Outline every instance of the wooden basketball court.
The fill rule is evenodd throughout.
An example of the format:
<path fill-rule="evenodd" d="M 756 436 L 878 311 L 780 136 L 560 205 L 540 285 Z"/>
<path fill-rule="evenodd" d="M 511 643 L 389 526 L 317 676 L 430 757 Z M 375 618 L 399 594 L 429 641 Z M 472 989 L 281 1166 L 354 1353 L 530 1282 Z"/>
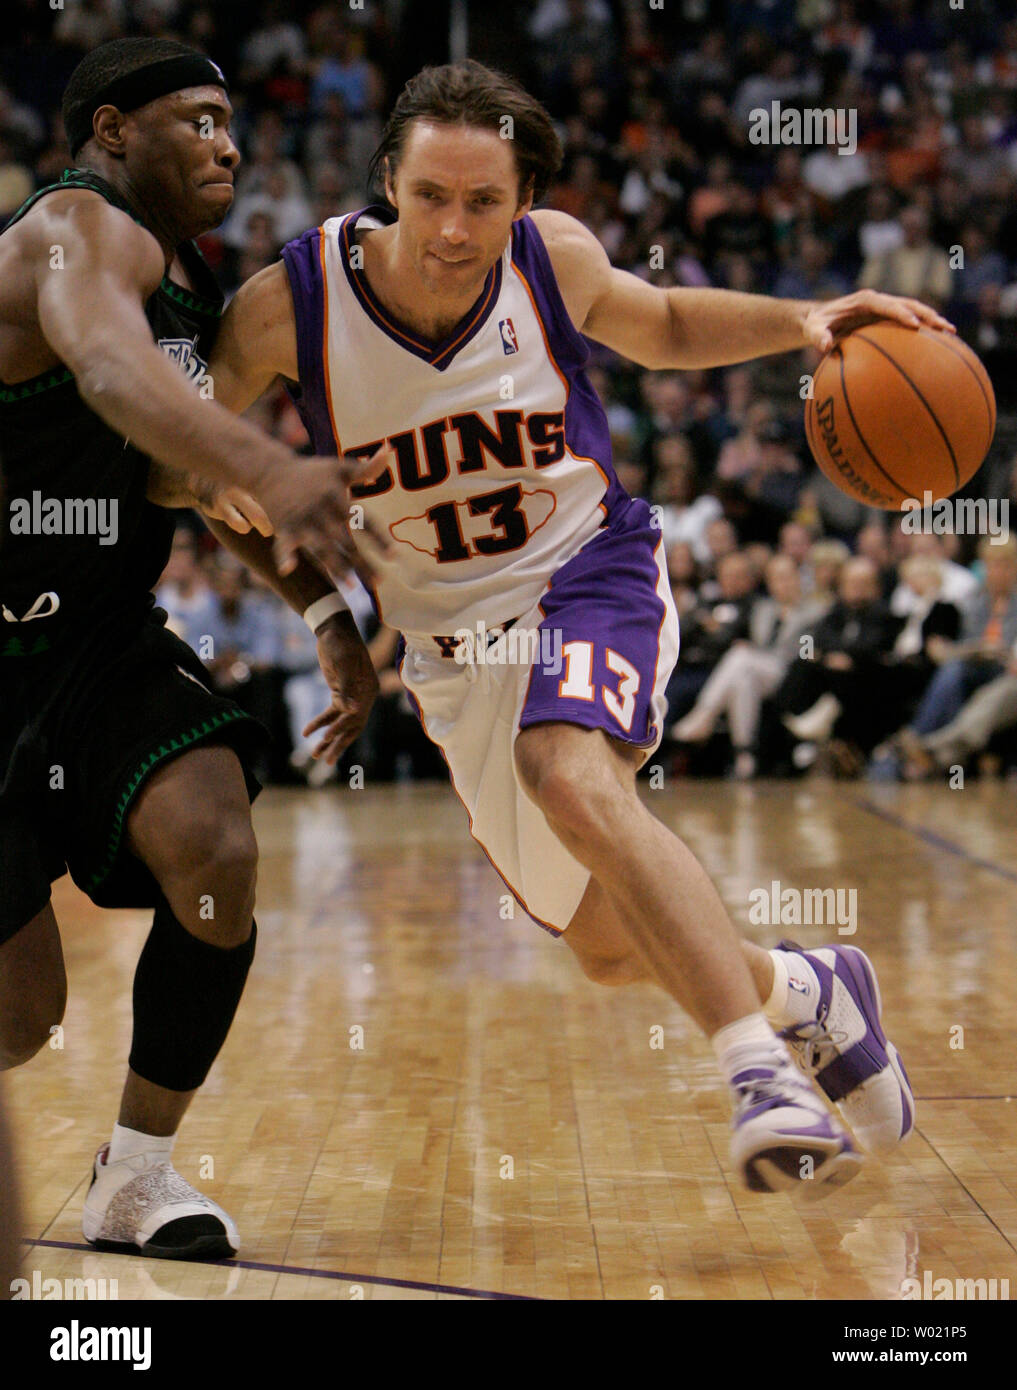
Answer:
<path fill-rule="evenodd" d="M 903 1056 L 918 1098 L 917 1131 L 888 1163 L 873 1161 L 852 1184 L 820 1203 L 751 1195 L 736 1186 L 727 1163 L 728 1106 L 706 1043 L 668 997 L 646 985 L 611 991 L 586 981 L 568 950 L 522 916 L 503 921 L 505 889 L 467 833 L 466 817 L 449 789 L 433 786 L 264 793 L 255 809 L 261 849 L 258 955 L 234 1029 L 176 1144 L 176 1167 L 231 1211 L 243 1239 L 234 1265 L 180 1264 L 92 1253 L 80 1236 L 80 1212 L 93 1152 L 110 1134 L 129 1045 L 131 981 L 150 915 L 97 910 L 64 879 L 53 896 L 67 957 L 70 997 L 62 1038 L 10 1078 L 30 1237 L 25 1277 L 116 1280 L 118 1298 L 421 1299 L 508 1296 L 553 1299 L 896 1299 L 906 1279 L 1007 1279 L 1017 1291 L 1017 1070 L 1012 1041 L 1017 972 L 1014 902 L 1016 811 L 1013 785 L 971 782 L 963 789 L 813 782 L 750 785 L 686 782 L 643 793 L 657 814 L 691 843 L 745 931 L 767 946 L 786 934 L 816 946 L 836 929 L 749 925 L 750 893 L 777 880 L 784 887 L 858 889 L 858 933 L 849 939 L 870 954 L 880 974 L 886 1023 Z"/>

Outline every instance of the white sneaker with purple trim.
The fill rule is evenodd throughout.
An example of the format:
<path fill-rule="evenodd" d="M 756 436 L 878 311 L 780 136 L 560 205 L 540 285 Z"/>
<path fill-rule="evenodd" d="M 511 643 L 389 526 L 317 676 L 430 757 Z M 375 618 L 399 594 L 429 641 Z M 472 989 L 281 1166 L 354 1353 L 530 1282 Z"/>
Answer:
<path fill-rule="evenodd" d="M 790 941 L 782 941 L 776 949 L 801 955 L 813 969 L 820 983 L 820 997 L 815 1019 L 780 1031 L 800 1069 L 815 1081 L 840 1112 L 864 1149 L 877 1154 L 887 1154 L 913 1130 L 915 1117 L 914 1096 L 899 1054 L 882 1030 L 880 990 L 872 964 L 859 948 L 837 945 L 808 950 Z"/>

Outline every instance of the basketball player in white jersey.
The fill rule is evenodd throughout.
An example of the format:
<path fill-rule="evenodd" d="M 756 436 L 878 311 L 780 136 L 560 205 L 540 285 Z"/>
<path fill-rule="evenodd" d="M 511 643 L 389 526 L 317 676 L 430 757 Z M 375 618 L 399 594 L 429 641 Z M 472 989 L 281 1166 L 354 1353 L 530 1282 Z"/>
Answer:
<path fill-rule="evenodd" d="M 532 212 L 560 164 L 561 150 L 547 113 L 516 83 L 473 62 L 425 70 L 407 84 L 390 118 L 375 163 L 389 203 L 328 221 L 285 247 L 281 260 L 242 287 L 226 314 L 210 367 L 217 401 L 242 411 L 280 375 L 291 383 L 317 452 L 376 458 L 370 482 L 354 487 L 366 524 L 388 542 L 373 571 L 379 616 L 405 636 L 401 673 L 429 736 L 441 747 L 479 843 L 526 911 L 552 934 L 563 935 L 589 977 L 609 985 L 647 978 L 660 984 L 703 1027 L 733 1093 L 732 1164 L 753 1190 L 836 1186 L 855 1174 L 864 1149 L 888 1151 L 913 1127 L 913 1098 L 897 1054 L 881 1031 L 878 987 L 868 958 L 852 947 L 762 949 L 739 941 L 713 886 L 687 847 L 650 814 L 637 796 L 635 775 L 661 738 L 665 686 L 678 654 L 678 628 L 659 536 L 644 502 L 627 497 L 613 473 L 605 414 L 584 373 L 584 334 L 648 368 L 705 368 L 832 342 L 834 334 L 878 317 L 946 329 L 945 321 L 921 303 L 865 292 L 820 305 L 712 290 L 659 289 L 611 266 L 597 239 L 575 219 L 555 211 Z M 853 1126 L 854 1140 L 824 1103 L 810 1075 Z"/>

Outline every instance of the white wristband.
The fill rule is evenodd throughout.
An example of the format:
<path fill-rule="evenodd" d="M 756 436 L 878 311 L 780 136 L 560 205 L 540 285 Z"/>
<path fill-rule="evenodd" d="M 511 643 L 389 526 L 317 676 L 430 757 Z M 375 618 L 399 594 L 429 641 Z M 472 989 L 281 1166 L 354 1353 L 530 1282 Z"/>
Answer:
<path fill-rule="evenodd" d="M 308 606 L 301 616 L 313 634 L 329 617 L 337 613 L 349 610 L 349 606 L 343 597 L 337 591 L 325 595 Z"/>

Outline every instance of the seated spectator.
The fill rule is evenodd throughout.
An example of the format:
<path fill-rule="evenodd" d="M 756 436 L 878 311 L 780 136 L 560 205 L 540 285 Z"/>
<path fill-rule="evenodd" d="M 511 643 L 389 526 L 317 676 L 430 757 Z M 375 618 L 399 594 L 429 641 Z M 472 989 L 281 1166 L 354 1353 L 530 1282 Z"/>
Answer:
<path fill-rule="evenodd" d="M 845 563 L 839 576 L 837 601 L 815 625 L 811 659 L 794 660 L 773 699 L 782 714 L 784 724 L 796 739 L 807 744 L 827 743 L 836 729 L 839 744 L 835 751 L 842 771 L 857 773 L 861 767 L 860 752 L 871 752 L 882 732 L 872 693 L 901 625 L 881 599 L 877 566 L 864 557 L 854 557 Z"/>
<path fill-rule="evenodd" d="M 698 601 L 699 587 L 699 574 L 694 552 L 690 544 L 684 541 L 676 541 L 666 548 L 668 571 L 672 594 L 680 617 L 694 608 Z"/>
<path fill-rule="evenodd" d="M 654 451 L 658 466 L 653 498 L 665 549 L 680 541 L 688 541 L 698 561 L 706 562 L 711 558 L 707 540 L 707 530 L 711 522 L 721 517 L 722 509 L 718 499 L 707 493 L 696 497 L 696 469 L 688 441 L 680 434 L 659 440 Z"/>
<path fill-rule="evenodd" d="M 735 551 L 724 556 L 717 564 L 717 598 L 700 600 L 683 618 L 682 641 L 682 656 L 667 686 L 668 722 L 672 723 L 690 710 L 710 675 L 733 642 L 748 635 L 750 613 L 756 601 L 757 575 L 744 553 Z"/>
<path fill-rule="evenodd" d="M 768 540 L 776 539 L 781 521 L 796 509 L 802 487 L 803 479 L 800 460 L 791 446 L 787 429 L 779 420 L 769 420 L 759 431 L 759 459 L 742 479 L 745 492 L 754 503 L 758 519 L 754 531 Z"/>
<path fill-rule="evenodd" d="M 1008 282 L 1007 264 L 1005 258 L 997 251 L 992 248 L 989 238 L 983 228 L 975 222 L 969 222 L 964 227 L 959 244 L 963 252 L 963 264 L 957 267 L 955 290 L 955 299 L 961 307 L 977 306 L 985 287 L 1001 288 Z"/>
<path fill-rule="evenodd" d="M 779 274 L 771 292 L 778 298 L 821 300 L 838 297 L 851 291 L 846 277 L 830 267 L 833 249 L 828 241 L 806 232 L 801 234 L 788 263 Z"/>
<path fill-rule="evenodd" d="M 931 558 L 937 562 L 940 575 L 939 597 L 941 601 L 952 604 L 963 610 L 979 590 L 979 582 L 971 570 L 946 556 L 944 542 L 947 538 L 930 532 L 920 532 L 909 535 L 903 534 L 907 544 L 905 556 L 921 556 Z M 907 616 L 917 601 L 915 590 L 902 581 L 892 593 L 890 600 L 891 610 L 899 616 Z"/>
<path fill-rule="evenodd" d="M 976 755 L 985 751 L 995 735 L 1017 725 L 1017 646 L 1011 653 L 1005 673 L 982 686 L 967 700 L 955 718 L 938 730 L 919 739 L 913 749 L 908 771 L 911 779 L 965 765 Z"/>
<path fill-rule="evenodd" d="M 967 700 L 977 689 L 1004 674 L 1017 636 L 1017 541 L 1011 538 L 1003 546 L 984 539 L 977 553 L 985 568 L 985 585 L 965 611 L 959 642 L 953 643 L 944 638 L 930 639 L 929 648 L 939 667 L 925 691 L 911 724 L 900 731 L 897 741 L 905 759 L 905 775 L 909 775 L 915 764 L 925 765 L 921 739 L 950 724 L 958 716 Z"/>
<path fill-rule="evenodd" d="M 806 526 L 796 521 L 789 521 L 782 526 L 778 535 L 778 553 L 791 559 L 798 569 L 807 564 L 813 540 L 812 534 Z M 809 578 L 811 583 L 811 571 L 809 571 Z"/>
<path fill-rule="evenodd" d="M 900 218 L 903 239 L 900 246 L 872 257 L 866 261 L 859 279 L 859 288 L 870 288 L 889 293 L 919 299 L 941 310 L 953 293 L 953 280 L 949 259 L 945 251 L 930 240 L 928 232 L 929 216 L 919 204 L 912 204 L 901 213 Z"/>
<path fill-rule="evenodd" d="M 864 525 L 858 532 L 855 543 L 856 553 L 870 559 L 879 572 L 880 584 L 882 596 L 888 600 L 897 587 L 897 576 L 891 557 L 888 532 L 882 522 L 874 520 Z"/>
<path fill-rule="evenodd" d="M 722 480 L 741 480 L 762 462 L 762 432 L 765 426 L 773 422 L 773 406 L 767 400 L 755 400 L 746 409 L 743 425 L 735 437 L 726 441 L 721 447 L 717 468 L 717 477 Z"/>
<path fill-rule="evenodd" d="M 912 597 L 900 608 L 907 613 L 881 678 L 879 707 L 882 717 L 883 737 L 900 727 L 910 715 L 937 668 L 934 652 L 941 651 L 940 640 L 955 641 L 960 631 L 961 615 L 959 606 L 942 598 L 943 563 L 932 555 L 916 554 L 905 559 L 900 567 L 901 583 L 894 595 L 906 590 Z"/>
<path fill-rule="evenodd" d="M 249 587 L 248 572 L 231 554 L 220 550 L 212 569 L 213 605 L 203 633 L 197 633 L 196 651 L 207 667 L 213 689 L 230 698 L 265 726 L 273 737 L 272 751 L 256 770 L 260 781 L 274 780 L 285 772 L 287 745 L 281 689 L 279 625 L 284 608 L 267 588 Z"/>
<path fill-rule="evenodd" d="M 893 193 L 884 183 L 871 186 L 867 196 L 865 217 L 858 229 L 858 246 L 861 262 L 865 263 L 887 254 L 898 248 L 903 243 L 903 233 L 896 211 L 896 205 Z"/>
<path fill-rule="evenodd" d="M 838 540 L 822 539 L 813 543 L 809 551 L 803 574 L 803 591 L 805 595 L 829 606 L 834 602 L 838 589 L 840 573 L 851 554 L 847 545 Z"/>
<path fill-rule="evenodd" d="M 739 546 L 738 534 L 732 522 L 724 515 L 708 523 L 705 532 L 707 559 L 701 563 L 701 597 L 710 602 L 721 595 L 717 577 L 720 563 L 727 556 L 737 551 Z"/>
<path fill-rule="evenodd" d="M 168 613 L 167 627 L 196 650 L 199 636 L 207 631 L 215 609 L 215 596 L 199 563 L 195 535 L 190 529 L 178 526 L 173 538 L 170 557 L 155 593 L 156 604 Z"/>
<path fill-rule="evenodd" d="M 826 609 L 822 602 L 803 599 L 799 571 L 790 557 L 778 555 L 770 560 L 764 573 L 769 597 L 758 600 L 749 614 L 749 639 L 735 641 L 709 676 L 690 713 L 673 725 L 670 736 L 681 742 L 701 742 L 710 737 L 720 717 L 726 715 L 730 740 L 735 754 L 734 773 L 739 780 L 755 776 L 757 762 L 756 745 L 763 699 L 776 689 L 792 661 L 799 655 L 798 639 L 816 623 Z"/>
<path fill-rule="evenodd" d="M 278 664 L 283 674 L 282 696 L 287 712 L 290 742 L 293 748 L 288 761 L 294 772 L 305 777 L 309 785 L 317 787 L 333 779 L 337 768 L 313 761 L 313 751 L 320 740 L 320 734 L 304 738 L 303 730 L 312 720 L 331 705 L 331 693 L 318 662 L 316 638 L 298 613 L 286 606 L 280 616 Z"/>

